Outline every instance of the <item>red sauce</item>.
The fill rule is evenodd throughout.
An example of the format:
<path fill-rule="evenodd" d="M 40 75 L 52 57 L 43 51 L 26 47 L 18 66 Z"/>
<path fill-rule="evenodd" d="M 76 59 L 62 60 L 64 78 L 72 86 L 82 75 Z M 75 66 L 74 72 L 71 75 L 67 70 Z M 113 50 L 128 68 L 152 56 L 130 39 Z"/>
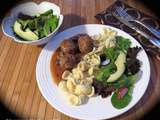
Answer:
<path fill-rule="evenodd" d="M 58 63 L 57 65 L 57 61 L 59 56 L 60 48 L 58 48 L 54 53 L 52 56 L 51 63 L 51 69 L 52 75 L 54 82 L 58 85 L 61 80 L 62 73 L 64 72 L 63 67 L 62 69 Z"/>

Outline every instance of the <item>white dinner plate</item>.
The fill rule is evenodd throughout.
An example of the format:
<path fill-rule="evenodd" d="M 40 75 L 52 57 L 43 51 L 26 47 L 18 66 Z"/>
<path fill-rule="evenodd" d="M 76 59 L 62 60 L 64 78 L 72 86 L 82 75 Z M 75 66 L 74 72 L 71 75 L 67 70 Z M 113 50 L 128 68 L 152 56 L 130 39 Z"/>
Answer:
<path fill-rule="evenodd" d="M 139 52 L 137 57 L 142 63 L 141 67 L 142 75 L 140 79 L 135 85 L 133 92 L 133 97 L 131 101 L 128 106 L 124 108 L 119 110 L 113 107 L 111 103 L 111 96 L 107 97 L 108 98 L 103 99 L 99 96 L 90 98 L 88 102 L 86 104 L 78 106 L 71 106 L 67 101 L 63 94 L 60 91 L 57 86 L 53 81 L 52 75 L 50 69 L 51 58 L 56 49 L 58 48 L 60 44 L 64 39 L 69 38 L 78 34 L 85 33 L 91 36 L 100 33 L 103 27 L 104 28 L 110 28 L 116 31 L 117 31 L 118 35 L 120 35 L 131 40 L 132 44 L 132 46 L 140 46 L 142 47 L 135 39 L 125 32 L 119 29 L 110 26 L 95 24 L 87 24 L 85 25 L 81 25 L 71 28 L 68 29 L 60 33 L 53 38 L 43 49 L 39 56 L 36 68 L 36 76 L 39 88 L 42 94 L 49 104 L 59 111 L 65 114 L 74 118 L 91 120 L 104 119 L 111 118 L 119 115 L 127 111 L 133 107 L 140 99 L 144 94 L 147 88 L 150 78 L 150 66 L 148 58 L 146 53 L 144 49 Z"/>

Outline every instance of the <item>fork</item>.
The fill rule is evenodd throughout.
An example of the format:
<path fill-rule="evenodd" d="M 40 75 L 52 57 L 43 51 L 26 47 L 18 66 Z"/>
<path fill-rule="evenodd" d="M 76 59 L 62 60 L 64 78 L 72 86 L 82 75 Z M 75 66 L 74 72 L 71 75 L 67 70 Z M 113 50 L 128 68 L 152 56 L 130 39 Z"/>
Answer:
<path fill-rule="evenodd" d="M 160 31 L 159 31 L 155 29 L 149 25 L 147 25 L 137 20 L 131 16 L 125 11 L 127 10 L 125 10 L 121 7 L 117 7 L 116 10 L 117 8 L 117 12 L 118 10 L 120 14 L 123 18 L 124 16 L 124 20 L 125 19 L 128 21 L 132 21 L 137 23 L 141 25 L 147 29 L 148 30 L 154 35 L 158 38 L 160 39 Z"/>
<path fill-rule="evenodd" d="M 125 19 L 122 15 L 120 10 L 119 9 L 115 9 L 114 13 L 113 11 L 112 14 L 115 18 L 116 18 L 121 22 L 132 29 L 135 30 L 135 31 L 143 36 L 148 39 L 150 43 L 151 43 L 159 48 L 160 48 L 160 40 L 154 37 L 150 36 L 144 32 L 135 25 L 132 24 Z"/>

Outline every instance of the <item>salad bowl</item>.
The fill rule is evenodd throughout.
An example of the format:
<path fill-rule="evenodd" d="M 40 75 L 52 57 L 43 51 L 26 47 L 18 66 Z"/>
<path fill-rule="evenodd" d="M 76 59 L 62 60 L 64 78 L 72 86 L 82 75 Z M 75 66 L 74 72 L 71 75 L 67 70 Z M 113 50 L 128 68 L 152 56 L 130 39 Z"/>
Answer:
<path fill-rule="evenodd" d="M 60 8 L 56 5 L 54 3 L 46 2 L 42 2 L 39 4 L 37 4 L 33 2 L 28 2 L 17 6 L 11 10 L 10 16 L 5 17 L 2 22 L 2 27 L 3 33 L 7 36 L 12 38 L 15 42 L 28 44 L 35 45 L 39 45 L 47 43 L 56 33 L 61 25 L 63 21 L 63 16 L 60 12 Z M 32 16 L 34 15 L 41 14 L 49 10 L 52 10 L 54 15 L 59 17 L 57 27 L 49 34 L 45 37 L 32 41 L 27 41 L 22 39 L 16 35 L 15 34 L 13 30 L 13 26 L 15 22 L 17 19 L 19 13 L 23 13 L 23 14 Z"/>

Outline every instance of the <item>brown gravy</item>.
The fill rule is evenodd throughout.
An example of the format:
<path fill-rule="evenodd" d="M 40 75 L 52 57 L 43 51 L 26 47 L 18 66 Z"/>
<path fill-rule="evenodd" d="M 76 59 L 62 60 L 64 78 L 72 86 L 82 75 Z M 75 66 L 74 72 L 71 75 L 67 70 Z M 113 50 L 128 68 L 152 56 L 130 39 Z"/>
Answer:
<path fill-rule="evenodd" d="M 59 55 L 60 49 L 60 47 L 58 48 L 57 49 L 52 56 L 51 63 L 51 69 L 50 67 L 52 75 L 54 82 L 58 85 L 61 80 L 62 73 L 65 71 L 59 66 L 61 65 L 57 64 L 57 60 Z"/>

